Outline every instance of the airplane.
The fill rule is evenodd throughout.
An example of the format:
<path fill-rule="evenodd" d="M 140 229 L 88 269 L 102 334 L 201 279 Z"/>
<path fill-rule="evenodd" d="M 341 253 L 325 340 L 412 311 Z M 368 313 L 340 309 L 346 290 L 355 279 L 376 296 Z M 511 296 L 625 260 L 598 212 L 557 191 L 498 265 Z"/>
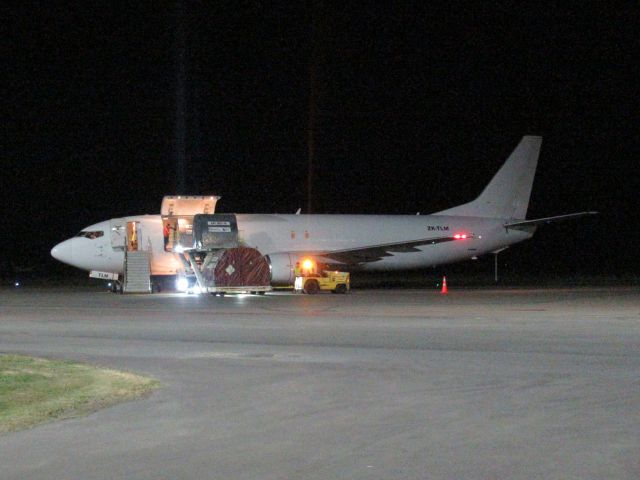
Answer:
<path fill-rule="evenodd" d="M 239 244 L 257 249 L 267 260 L 270 266 L 272 285 L 293 285 L 295 264 L 308 258 L 341 270 L 383 271 L 417 269 L 461 261 L 500 251 L 514 244 L 531 238 L 539 225 L 598 213 L 588 211 L 535 219 L 525 219 L 542 142 L 540 136 L 524 136 L 500 169 L 478 197 L 473 201 L 429 215 L 375 215 L 293 214 L 223 214 L 236 220 Z M 168 249 L 165 227 L 176 211 L 171 210 L 182 201 L 195 200 L 205 202 L 204 213 L 213 212 L 219 196 L 201 197 L 164 197 L 160 215 L 139 215 L 103 221 L 82 229 L 77 235 L 58 244 L 50 252 L 59 261 L 90 272 L 90 276 L 117 280 L 123 274 L 125 250 L 141 249 L 149 252 L 151 278 L 188 275 L 188 263 L 184 261 L 182 245 L 174 245 Z M 192 233 L 191 221 L 193 212 L 183 211 L 172 226 L 186 234 Z"/>

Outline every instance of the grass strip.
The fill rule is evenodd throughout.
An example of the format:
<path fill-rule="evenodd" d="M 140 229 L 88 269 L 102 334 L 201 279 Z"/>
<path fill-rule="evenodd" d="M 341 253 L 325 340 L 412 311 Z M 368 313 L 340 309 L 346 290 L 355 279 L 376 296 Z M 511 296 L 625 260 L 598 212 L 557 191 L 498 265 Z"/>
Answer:
<path fill-rule="evenodd" d="M 52 360 L 15 355 L 0 355 L 0 434 L 30 427 L 43 422 L 87 414 L 99 409 L 146 395 L 160 385 L 156 380 L 120 371 L 98 368 L 85 364 L 73 362 Z"/>

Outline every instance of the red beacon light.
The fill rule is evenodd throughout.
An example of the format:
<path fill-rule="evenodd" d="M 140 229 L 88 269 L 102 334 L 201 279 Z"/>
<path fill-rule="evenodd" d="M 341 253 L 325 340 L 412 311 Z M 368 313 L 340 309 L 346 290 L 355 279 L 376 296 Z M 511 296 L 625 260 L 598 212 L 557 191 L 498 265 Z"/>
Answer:
<path fill-rule="evenodd" d="M 454 237 L 454 239 L 458 240 L 461 239 L 467 239 L 468 237 L 468 235 L 466 234 L 455 234 Z"/>

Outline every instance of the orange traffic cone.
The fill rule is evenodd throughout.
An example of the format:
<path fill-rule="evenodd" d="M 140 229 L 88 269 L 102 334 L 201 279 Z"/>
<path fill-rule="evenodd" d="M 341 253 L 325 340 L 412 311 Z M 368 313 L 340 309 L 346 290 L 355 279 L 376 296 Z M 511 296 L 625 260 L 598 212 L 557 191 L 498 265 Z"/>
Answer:
<path fill-rule="evenodd" d="M 448 290 L 446 280 L 446 276 L 443 276 L 443 280 L 442 285 L 441 294 L 448 294 Z"/>

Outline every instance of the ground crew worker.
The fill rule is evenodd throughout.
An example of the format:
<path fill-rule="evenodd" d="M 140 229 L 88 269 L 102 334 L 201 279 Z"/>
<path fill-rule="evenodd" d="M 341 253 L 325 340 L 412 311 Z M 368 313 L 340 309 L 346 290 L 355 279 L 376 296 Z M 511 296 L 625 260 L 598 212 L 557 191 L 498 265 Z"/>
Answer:
<path fill-rule="evenodd" d="M 169 224 L 168 222 L 164 224 L 163 230 L 164 246 L 164 250 L 167 251 L 167 247 L 169 242 L 169 238 L 170 232 Z"/>
<path fill-rule="evenodd" d="M 296 262 L 294 269 L 294 277 L 297 277 L 301 276 L 300 262 Z"/>

